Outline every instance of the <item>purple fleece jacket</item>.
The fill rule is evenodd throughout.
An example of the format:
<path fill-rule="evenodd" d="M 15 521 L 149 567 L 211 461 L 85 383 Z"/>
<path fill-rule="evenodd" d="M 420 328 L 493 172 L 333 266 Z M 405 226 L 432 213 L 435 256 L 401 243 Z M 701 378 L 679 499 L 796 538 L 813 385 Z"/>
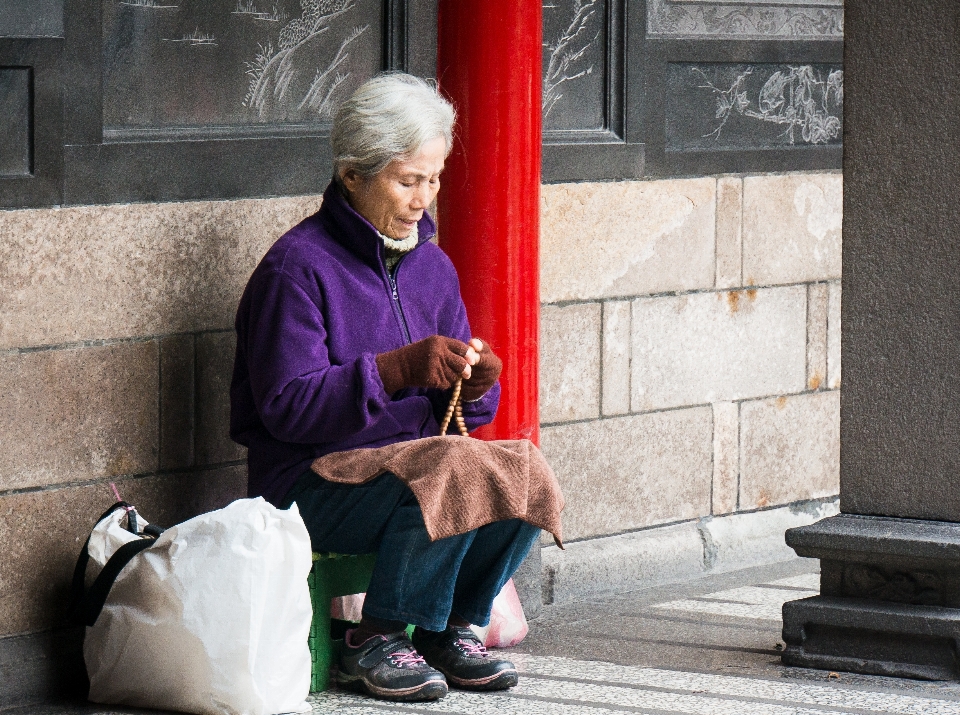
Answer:
<path fill-rule="evenodd" d="M 437 228 L 426 212 L 418 225 L 420 243 L 400 260 L 392 277 L 385 268 L 383 244 L 374 227 L 351 208 L 333 184 L 325 191 L 321 210 L 287 232 L 272 246 L 253 273 L 241 298 L 236 319 L 237 345 L 231 389 L 231 438 L 248 447 L 249 493 L 277 504 L 315 458 L 332 452 L 385 445 L 439 434 L 439 425 L 451 392 L 409 387 L 389 396 L 384 390 L 374 356 L 436 334 L 467 341 L 472 337 L 452 261 L 430 240 Z M 464 404 L 464 416 L 470 430 L 493 420 L 501 394 L 498 383 L 481 400 Z"/>

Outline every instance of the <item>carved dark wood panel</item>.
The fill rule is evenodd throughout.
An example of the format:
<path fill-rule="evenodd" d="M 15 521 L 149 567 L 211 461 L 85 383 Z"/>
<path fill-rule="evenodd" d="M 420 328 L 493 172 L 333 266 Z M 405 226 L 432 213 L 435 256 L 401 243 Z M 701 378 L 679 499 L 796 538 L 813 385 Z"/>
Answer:
<path fill-rule="evenodd" d="M 648 0 L 648 36 L 655 37 L 730 39 L 837 40 L 843 38 L 843 0 L 695 0 Z"/>
<path fill-rule="evenodd" d="M 544 29 L 542 102 L 543 124 L 543 176 L 545 181 L 629 178 L 643 173 L 643 147 L 629 142 L 628 115 L 626 111 L 627 75 L 625 68 L 630 50 L 627 44 L 629 28 L 642 20 L 643 4 L 621 0 L 543 0 Z"/>
<path fill-rule="evenodd" d="M 64 22 L 64 0 L 0 0 L 0 38 L 58 38 L 63 36 Z"/>
<path fill-rule="evenodd" d="M 224 135 L 261 131 L 326 124 L 336 103 L 382 67 L 382 3 L 378 0 L 105 0 L 103 26 L 103 122 L 108 137 L 126 133 L 122 130 L 168 130 L 165 134 L 183 137 L 192 128 L 221 128 Z"/>
<path fill-rule="evenodd" d="M 573 130 L 602 131 L 608 129 L 606 107 L 609 46 L 608 0 L 549 0 L 543 4 L 543 26 L 544 40 L 543 63 L 543 128 L 546 133 L 556 130 Z"/>
<path fill-rule="evenodd" d="M 64 203 L 223 198 L 320 192 L 329 180 L 330 160 L 328 137 L 331 109 L 365 79 L 382 69 L 403 69 L 425 76 L 435 75 L 437 0 L 65 0 L 66 54 L 63 82 L 66 101 L 63 191 Z"/>
<path fill-rule="evenodd" d="M 667 150 L 769 149 L 799 146 L 840 145 L 842 137 L 843 70 L 839 65 L 799 64 L 671 63 L 667 69 L 665 127 Z"/>
<path fill-rule="evenodd" d="M 61 204 L 62 158 L 62 122 L 63 110 L 60 73 L 62 41 L 53 37 L 31 38 L 18 37 L 0 40 L 0 208 Z M 33 25 L 22 25 L 21 29 L 45 30 L 41 22 Z"/>
<path fill-rule="evenodd" d="M 0 67 L 0 176 L 26 176 L 32 173 L 31 153 L 32 149 L 31 123 L 32 119 L 31 85 L 31 70 L 27 68 Z"/>
<path fill-rule="evenodd" d="M 331 108 L 358 83 L 381 68 L 406 69 L 422 76 L 435 75 L 437 0 L 33 0 L 0 0 L 0 66 L 30 71 L 32 117 L 24 117 L 22 74 L 0 79 L 5 133 L 0 141 L 0 206 L 217 198 L 304 193 L 322 190 L 328 178 L 330 156 L 327 138 Z M 543 79 L 544 181 L 606 180 L 731 172 L 839 168 L 842 149 L 842 0 L 544 0 Z"/>

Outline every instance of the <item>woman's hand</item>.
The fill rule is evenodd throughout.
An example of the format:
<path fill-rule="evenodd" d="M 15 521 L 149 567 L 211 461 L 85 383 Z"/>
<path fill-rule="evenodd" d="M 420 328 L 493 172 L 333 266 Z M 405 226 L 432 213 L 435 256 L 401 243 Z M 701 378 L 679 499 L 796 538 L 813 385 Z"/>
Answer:
<path fill-rule="evenodd" d="M 502 371 L 503 362 L 492 350 L 489 345 L 477 338 L 472 338 L 469 344 L 470 349 L 479 357 L 472 365 L 471 374 L 466 375 L 461 391 L 461 395 L 464 401 L 471 401 L 479 399 L 494 385 Z"/>
<path fill-rule="evenodd" d="M 391 395 L 404 387 L 416 387 L 448 389 L 461 377 L 466 379 L 471 377 L 471 364 L 482 364 L 482 357 L 473 345 L 468 345 L 456 339 L 435 335 L 396 350 L 376 355 L 377 367 L 386 392 Z"/>

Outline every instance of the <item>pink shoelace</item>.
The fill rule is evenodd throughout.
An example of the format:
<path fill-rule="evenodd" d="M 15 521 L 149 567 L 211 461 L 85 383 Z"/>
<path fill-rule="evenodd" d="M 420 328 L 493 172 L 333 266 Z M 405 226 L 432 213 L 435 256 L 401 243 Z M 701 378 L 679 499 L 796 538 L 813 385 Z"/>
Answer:
<path fill-rule="evenodd" d="M 477 656 L 485 658 L 489 656 L 489 654 L 484 646 L 479 641 L 459 639 L 456 644 L 461 647 L 466 655 L 471 656 Z"/>
<path fill-rule="evenodd" d="M 395 666 L 402 667 L 417 665 L 426 662 L 422 656 L 414 650 L 404 652 L 404 651 L 393 652 L 390 656 Z"/>

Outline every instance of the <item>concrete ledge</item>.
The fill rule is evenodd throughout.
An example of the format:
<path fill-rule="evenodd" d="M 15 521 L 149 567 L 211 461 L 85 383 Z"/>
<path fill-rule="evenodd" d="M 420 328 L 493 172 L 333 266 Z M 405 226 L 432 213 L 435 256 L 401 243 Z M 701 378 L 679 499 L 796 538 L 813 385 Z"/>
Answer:
<path fill-rule="evenodd" d="M 784 532 L 789 528 L 806 525 L 839 512 L 837 500 L 816 500 L 763 511 L 715 517 L 615 536 L 570 543 L 563 552 L 555 546 L 544 547 L 541 552 L 543 575 L 543 600 L 545 604 L 559 604 L 666 584 L 686 581 L 707 573 L 717 573 L 797 558 L 784 541 Z"/>
<path fill-rule="evenodd" d="M 697 525 L 704 544 L 704 563 L 706 571 L 718 573 L 797 558 L 794 550 L 786 545 L 784 534 L 787 529 L 808 525 L 839 513 L 838 502 L 832 499 L 800 502 L 784 507 L 742 514 L 733 514 L 715 518 L 709 517 L 700 520 Z"/>
<path fill-rule="evenodd" d="M 543 569 L 543 595 L 545 604 L 564 603 L 590 597 L 608 595 L 618 592 L 633 590 L 644 586 L 691 579 L 703 572 L 703 547 L 694 521 L 683 524 L 573 543 L 566 546 L 565 552 L 554 546 L 543 547 L 541 554 Z"/>

